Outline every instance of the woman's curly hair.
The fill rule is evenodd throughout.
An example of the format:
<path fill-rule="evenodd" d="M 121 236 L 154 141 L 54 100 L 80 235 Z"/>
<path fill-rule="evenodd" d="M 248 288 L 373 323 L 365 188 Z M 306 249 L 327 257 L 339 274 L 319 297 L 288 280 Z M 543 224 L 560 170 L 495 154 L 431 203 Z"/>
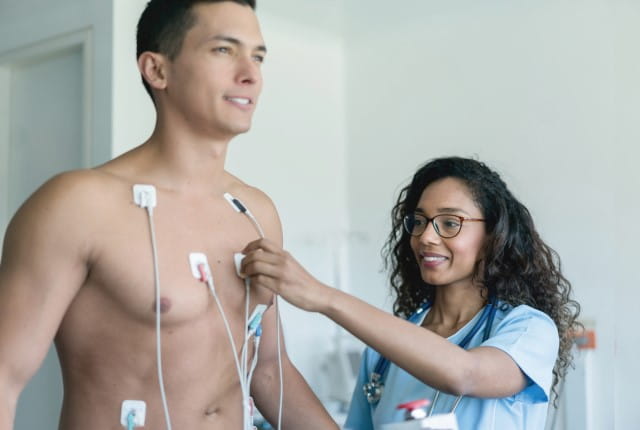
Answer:
<path fill-rule="evenodd" d="M 391 269 L 390 282 L 396 296 L 393 309 L 395 315 L 409 317 L 423 302 L 434 300 L 436 287 L 422 280 L 419 267 L 410 245 L 410 236 L 403 228 L 403 217 L 414 212 L 424 189 L 429 185 L 444 178 L 456 178 L 463 181 L 470 191 L 476 204 L 483 214 L 487 235 L 482 261 L 476 263 L 474 278 L 483 286 L 491 299 L 496 299 L 514 306 L 526 304 L 543 312 L 553 319 L 557 327 L 560 341 L 558 358 L 554 366 L 552 391 L 555 405 L 558 395 L 557 384 L 565 375 L 572 362 L 572 333 L 582 327 L 577 319 L 581 307 L 571 296 L 571 283 L 561 274 L 559 255 L 543 241 L 535 229 L 533 220 L 527 208 L 514 197 L 498 174 L 481 162 L 473 159 L 457 157 L 449 157 L 430 160 L 416 172 L 410 184 L 402 189 L 392 211 L 392 230 L 383 249 L 387 269 Z"/>

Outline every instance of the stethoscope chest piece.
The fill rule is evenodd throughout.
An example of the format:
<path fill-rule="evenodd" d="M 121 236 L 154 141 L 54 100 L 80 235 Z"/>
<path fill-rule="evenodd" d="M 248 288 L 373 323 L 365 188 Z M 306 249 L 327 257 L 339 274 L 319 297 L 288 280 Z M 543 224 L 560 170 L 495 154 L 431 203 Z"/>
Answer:
<path fill-rule="evenodd" d="M 370 380 L 363 385 L 363 390 L 368 402 L 371 404 L 375 404 L 378 403 L 381 397 L 384 390 L 384 385 L 381 379 L 381 375 L 373 371 L 370 376 Z"/>

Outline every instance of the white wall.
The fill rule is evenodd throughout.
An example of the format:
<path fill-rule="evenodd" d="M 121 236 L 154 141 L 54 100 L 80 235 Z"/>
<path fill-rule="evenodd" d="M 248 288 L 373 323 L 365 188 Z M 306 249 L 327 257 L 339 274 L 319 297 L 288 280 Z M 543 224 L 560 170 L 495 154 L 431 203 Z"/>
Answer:
<path fill-rule="evenodd" d="M 595 320 L 599 344 L 595 354 L 593 429 L 632 428 L 640 415 L 632 405 L 635 368 L 632 362 L 640 350 L 632 309 L 637 298 L 638 276 L 632 265 L 640 236 L 637 224 L 639 175 L 635 164 L 640 152 L 636 144 L 640 128 L 638 118 L 638 2 L 594 0 L 584 1 L 553 0 L 530 2 L 487 1 L 428 2 L 417 0 L 404 2 L 402 7 L 390 7 L 388 2 L 346 2 L 347 29 L 348 177 L 350 222 L 362 229 L 367 245 L 354 248 L 351 284 L 377 304 L 390 305 L 382 293 L 368 294 L 370 288 L 383 288 L 386 278 L 366 269 L 379 266 L 378 251 L 388 231 L 391 203 L 417 166 L 431 157 L 448 155 L 477 156 L 499 170 L 516 194 L 530 209 L 544 238 L 561 254 L 566 272 L 583 307 L 583 318 Z"/>
<path fill-rule="evenodd" d="M 53 3 L 46 0 L 0 0 L 0 53 L 7 55 L 15 50 L 19 50 L 43 41 L 83 30 L 89 30 L 92 35 L 89 54 L 92 58 L 90 76 L 93 83 L 93 91 L 88 102 L 91 108 L 91 149 L 90 164 L 102 163 L 110 158 L 111 134 L 111 64 L 112 60 L 111 43 L 111 29 L 112 7 L 109 1 L 61 0 Z"/>
<path fill-rule="evenodd" d="M 399 5 L 373 0 L 262 0 L 257 7 L 270 53 L 264 68 L 266 86 L 252 131 L 232 142 L 227 167 L 249 183 L 264 189 L 278 206 L 284 226 L 285 244 L 315 275 L 328 282 L 337 280 L 357 295 L 374 304 L 390 307 L 386 276 L 380 272 L 379 250 L 389 229 L 389 211 L 399 189 L 422 161 L 445 154 L 476 155 L 498 169 L 532 212 L 544 237 L 560 253 L 586 318 L 596 320 L 599 344 L 594 356 L 594 428 L 633 428 L 640 416 L 633 402 L 634 366 L 640 343 L 633 319 L 639 276 L 633 269 L 640 232 L 639 174 L 635 165 L 640 129 L 640 55 L 638 51 L 640 7 L 633 0 L 539 0 L 535 2 L 487 1 L 430 2 L 410 0 Z M 152 106 L 145 94 L 135 68 L 135 24 L 145 0 L 100 1 L 60 0 L 53 5 L 45 0 L 0 1 L 0 52 L 81 28 L 94 29 L 93 165 L 123 152 L 146 139 L 154 123 Z M 319 393 L 324 393 L 317 352 L 329 351 L 334 328 L 326 319 L 284 308 L 289 353 Z M 350 245 L 348 280 L 335 275 L 335 256 L 346 239 Z"/>
<path fill-rule="evenodd" d="M 155 124 L 155 111 L 150 98 L 145 91 L 138 72 L 136 57 L 136 34 L 137 22 L 147 2 L 143 0 L 113 0 L 112 47 L 113 60 L 111 64 L 113 83 L 110 95 L 113 101 L 111 115 L 112 120 L 111 124 L 112 134 L 111 156 L 115 157 L 145 141 L 151 133 Z"/>
<path fill-rule="evenodd" d="M 639 255 L 638 246 L 640 242 L 640 223 L 632 221 L 640 218 L 640 169 L 638 169 L 640 133 L 640 55 L 637 42 L 640 38 L 640 5 L 635 1 L 615 1 L 612 7 L 614 17 L 615 111 L 615 128 L 612 141 L 605 144 L 612 153 L 613 163 L 601 173 L 613 177 L 610 190 L 613 194 L 613 213 L 617 219 L 614 244 L 612 264 L 598 264 L 611 278 L 600 286 L 602 296 L 608 294 L 609 288 L 614 290 L 615 304 L 612 314 L 615 318 L 614 347 L 614 381 L 615 385 L 614 400 L 615 428 L 626 429 L 637 427 L 640 420 L 640 410 L 635 399 L 637 388 L 637 358 L 640 354 L 640 333 L 637 328 L 638 303 L 640 280 L 637 260 Z M 605 379 L 611 382 L 611 371 Z M 608 362 L 603 372 L 612 367 Z"/>
<path fill-rule="evenodd" d="M 22 201 L 33 190 L 31 186 L 41 182 L 55 167 L 68 168 L 104 162 L 110 157 L 111 135 L 110 119 L 111 105 L 110 91 L 111 79 L 111 4 L 103 1 L 65 0 L 53 2 L 38 0 L 24 0 L 18 1 L 0 0 L 0 60 L 4 75 L 8 76 L 14 62 L 27 56 L 40 54 L 66 47 L 74 54 L 70 60 L 58 52 L 56 61 L 46 61 L 47 67 L 32 67 L 26 76 L 24 68 L 12 78 L 27 78 L 39 80 L 38 86 L 27 84 L 23 95 L 38 97 L 32 93 L 40 91 L 40 100 L 45 105 L 19 108 L 4 112 L 5 117 L 11 113 L 17 120 L 21 114 L 28 116 L 30 111 L 34 125 L 29 130 L 36 136 L 65 136 L 75 138 L 58 145 L 55 139 L 39 141 L 39 157 L 25 170 L 20 182 L 28 184 L 26 188 L 6 190 L 8 194 L 23 193 L 22 197 L 14 196 Z M 53 428 L 58 421 L 60 405 L 62 401 L 62 381 L 55 351 L 51 348 L 41 368 L 22 393 L 16 412 L 16 429 Z M 51 97 L 67 90 L 75 90 L 68 99 L 61 100 L 56 106 L 65 113 L 42 119 L 38 115 L 47 114 L 46 107 L 51 108 Z M 78 139 L 87 140 L 88 154 L 72 156 L 63 150 L 79 143 Z M 56 125 L 71 123 L 77 121 L 76 126 L 47 133 L 46 129 L 53 126 L 52 121 L 59 121 Z M 0 153 L 0 165 L 6 166 L 20 151 L 15 154 Z M 4 236 L 5 214 L 3 209 L 0 215 L 0 236 Z M 71 71 L 67 78 L 54 75 L 67 72 L 67 68 Z M 10 122 L 3 118 L 0 127 L 8 127 Z M 14 80 L 13 92 L 19 91 L 18 81 Z M 82 72 L 86 72 L 87 86 L 81 79 Z M 0 130 L 0 135 L 8 137 L 8 130 Z M 18 202 L 10 202 L 11 213 Z M 60 88 L 46 87 L 60 84 Z M 0 169 L 0 174 L 4 175 L 6 169 Z M 90 112 L 85 119 L 83 111 Z M 87 94 L 79 94 L 84 89 Z M 7 196 L 0 196 L 1 201 Z"/>

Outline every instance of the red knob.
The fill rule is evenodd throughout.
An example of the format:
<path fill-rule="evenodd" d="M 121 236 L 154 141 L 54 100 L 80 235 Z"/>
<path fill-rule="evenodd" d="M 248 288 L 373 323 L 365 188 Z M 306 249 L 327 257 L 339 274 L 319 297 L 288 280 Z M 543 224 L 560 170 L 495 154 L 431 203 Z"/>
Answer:
<path fill-rule="evenodd" d="M 416 409 L 422 408 L 427 406 L 430 404 L 430 400 L 426 399 L 421 399 L 413 401 L 412 401 L 397 405 L 397 409 L 404 409 L 408 411 L 412 411 Z"/>

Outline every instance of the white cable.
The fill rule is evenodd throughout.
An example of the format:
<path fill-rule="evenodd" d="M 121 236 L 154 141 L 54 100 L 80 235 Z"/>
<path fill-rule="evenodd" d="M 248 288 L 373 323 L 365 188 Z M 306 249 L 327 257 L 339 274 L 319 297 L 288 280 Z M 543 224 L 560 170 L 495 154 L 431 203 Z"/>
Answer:
<path fill-rule="evenodd" d="M 214 286 L 211 272 L 207 263 L 207 283 L 220 313 L 232 348 L 236 369 L 238 373 L 243 401 L 243 429 L 248 429 L 249 393 L 249 384 L 256 366 L 259 343 L 259 337 L 256 337 L 256 345 L 250 371 L 247 376 L 248 356 L 248 333 L 247 329 L 250 301 L 249 280 L 245 280 L 245 323 L 243 328 L 244 332 L 244 344 L 241 353 L 242 367 L 238 359 L 235 343 L 229 324 Z M 153 199 L 147 194 L 140 194 L 138 203 L 147 209 L 149 221 L 153 258 L 154 278 L 156 301 L 156 344 L 158 377 L 167 430 L 172 430 L 163 378 L 161 345 L 161 302 L 159 272 L 153 213 L 153 206 L 155 206 L 155 189 L 153 189 Z M 279 325 L 279 314 L 277 318 L 278 330 L 278 357 L 280 372 L 280 385 L 279 430 L 281 420 L 283 383 L 282 382 L 282 368 L 280 352 Z M 246 210 L 244 212 L 259 232 L 261 238 L 264 238 L 264 232 L 254 216 L 250 211 Z M 134 197 L 136 191 L 134 186 Z"/>
<path fill-rule="evenodd" d="M 147 205 L 147 210 L 149 221 L 151 240 L 152 244 L 153 262 L 154 271 L 156 300 L 156 344 L 158 377 L 165 419 L 168 430 L 172 429 L 164 384 L 162 365 L 161 342 L 161 331 L 160 286 L 158 262 L 156 241 L 155 234 L 155 229 L 153 219 L 153 208 Z"/>
<path fill-rule="evenodd" d="M 282 364 L 281 347 L 280 320 L 279 303 L 277 294 L 274 298 L 275 302 L 277 334 L 277 351 L 279 374 L 279 397 L 278 420 L 278 424 L 277 429 L 281 430 L 282 419 L 283 397 L 283 375 Z"/>
<path fill-rule="evenodd" d="M 248 342 L 249 338 L 248 335 L 248 326 L 250 299 L 250 290 L 249 279 L 245 277 L 245 297 L 246 295 L 245 304 L 245 322 L 246 320 L 244 331 L 244 364 L 243 375 L 247 375 L 247 368 Z"/>
<path fill-rule="evenodd" d="M 255 336 L 254 341 L 254 355 L 248 377 L 247 382 L 249 387 L 252 379 L 254 371 L 256 367 L 258 359 L 258 353 L 260 342 L 260 336 Z"/>
<path fill-rule="evenodd" d="M 245 318 L 244 339 L 243 346 L 241 354 L 242 364 L 242 375 L 245 376 L 247 375 L 248 346 L 248 342 L 249 338 L 247 325 L 248 326 L 250 298 L 249 293 L 249 282 L 248 278 L 245 278 Z M 250 388 L 248 385 L 247 383 L 247 387 Z"/>
<path fill-rule="evenodd" d="M 279 394 L 278 417 L 278 421 L 277 430 L 281 430 L 282 426 L 283 393 L 283 370 L 282 361 L 281 342 L 280 315 L 278 301 L 278 295 L 275 295 L 274 299 L 275 303 L 276 319 L 277 350 L 279 377 Z M 246 214 L 258 231 L 261 238 L 265 238 L 264 232 L 254 215 L 247 209 L 244 213 Z"/>
<path fill-rule="evenodd" d="M 214 298 L 217 307 L 222 317 L 223 321 L 233 352 L 234 360 L 238 374 L 240 378 L 240 382 L 241 388 L 244 394 L 244 386 L 241 367 L 240 363 L 237 356 L 237 350 L 235 344 L 229 324 L 214 287 L 211 275 L 207 273 L 207 284 Z"/>
<path fill-rule="evenodd" d="M 264 238 L 265 236 L 263 231 L 256 219 L 248 208 L 238 199 L 237 199 L 229 193 L 224 193 L 223 197 L 225 198 L 236 212 L 243 213 L 250 218 L 254 225 L 258 231 L 261 238 Z"/>
<path fill-rule="evenodd" d="M 279 377 L 279 394 L 278 417 L 278 421 L 277 430 L 281 430 L 282 426 L 283 393 L 283 370 L 282 361 L 281 344 L 280 315 L 278 301 L 278 295 L 275 295 L 274 299 L 275 303 L 276 319 L 277 350 Z M 261 238 L 266 238 L 263 231 L 257 220 L 248 209 L 244 212 L 252 222 L 258 231 Z"/>
<path fill-rule="evenodd" d="M 245 423 L 245 429 L 249 430 L 247 424 L 250 420 L 249 416 L 249 405 L 250 387 L 247 375 L 248 369 L 247 370 L 248 342 L 249 338 L 247 325 L 248 325 L 250 299 L 249 292 L 249 283 L 247 279 L 245 279 L 245 324 L 243 328 L 244 334 L 244 340 L 241 354 L 242 360 L 242 374 L 241 378 L 245 386 L 245 389 L 243 393 L 243 419 Z"/>
<path fill-rule="evenodd" d="M 249 218 L 258 231 L 260 238 L 264 239 L 265 238 L 265 234 L 257 220 L 251 212 L 247 209 L 245 213 Z"/>
<path fill-rule="evenodd" d="M 238 373 L 241 390 L 243 409 L 243 430 L 248 429 L 247 414 L 248 390 L 240 363 L 237 356 L 237 351 L 231 330 L 227 319 L 214 287 L 211 273 L 207 270 L 207 284 L 214 298 L 214 300 L 222 317 L 223 321 L 231 346 L 235 364 Z"/>
<path fill-rule="evenodd" d="M 283 373 L 281 343 L 280 316 L 278 302 L 278 296 L 275 295 L 276 326 L 277 344 L 277 351 L 279 375 L 279 395 L 278 418 L 278 423 L 277 430 L 281 430 L 283 402 Z M 244 213 L 251 221 L 259 234 L 260 238 L 264 239 L 265 235 L 263 230 L 255 217 L 248 208 L 237 199 L 228 193 L 225 193 L 224 197 L 232 206 L 237 212 Z M 246 283 L 247 306 L 248 306 L 249 294 L 248 286 L 250 284 Z M 245 340 L 245 348 L 247 347 L 247 343 Z M 249 385 L 246 390 L 250 390 Z M 246 355 L 244 357 L 246 360 Z"/>

